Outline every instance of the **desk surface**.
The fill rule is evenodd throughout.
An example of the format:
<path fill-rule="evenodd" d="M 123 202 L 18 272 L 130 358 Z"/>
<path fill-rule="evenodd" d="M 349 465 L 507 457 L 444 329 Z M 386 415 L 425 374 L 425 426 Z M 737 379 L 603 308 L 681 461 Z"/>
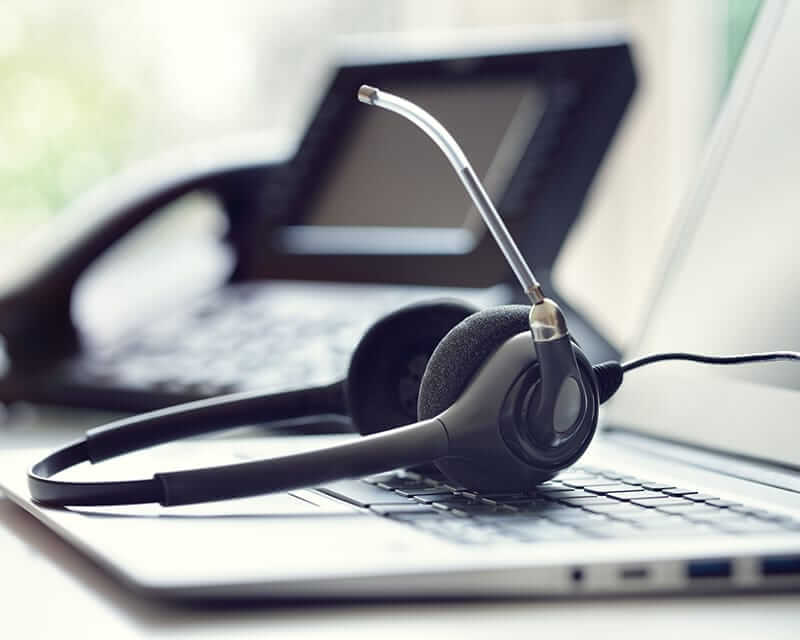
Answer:
<path fill-rule="evenodd" d="M 643 598 L 541 601 L 483 602 L 269 606 L 186 609 L 151 601 L 130 592 L 33 518 L 6 499 L 0 497 L 0 637 L 67 638 L 80 635 L 115 638 L 238 637 L 251 637 L 254 631 L 270 633 L 278 638 L 381 638 L 433 637 L 434 633 L 462 639 L 494 637 L 572 637 L 625 639 L 646 636 L 648 640 L 667 638 L 800 638 L 800 594 L 689 598 Z M 28 445 L 48 439 L 64 440 L 69 428 L 48 435 L 38 432 L 29 437 L 13 429 L 0 433 L 0 446 Z"/>

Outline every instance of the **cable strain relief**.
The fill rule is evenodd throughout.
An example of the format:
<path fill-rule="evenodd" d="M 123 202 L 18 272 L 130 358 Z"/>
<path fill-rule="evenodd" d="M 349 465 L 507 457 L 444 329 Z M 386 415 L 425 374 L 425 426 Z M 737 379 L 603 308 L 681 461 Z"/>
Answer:
<path fill-rule="evenodd" d="M 608 361 L 594 366 L 593 369 L 597 379 L 598 384 L 599 400 L 601 404 L 605 402 L 613 396 L 622 384 L 624 373 L 623 369 L 620 363 L 615 361 Z"/>

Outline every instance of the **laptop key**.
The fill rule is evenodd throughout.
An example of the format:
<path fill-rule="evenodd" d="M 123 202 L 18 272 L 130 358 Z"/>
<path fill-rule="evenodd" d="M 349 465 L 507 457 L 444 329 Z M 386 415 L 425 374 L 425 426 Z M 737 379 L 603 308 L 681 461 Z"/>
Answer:
<path fill-rule="evenodd" d="M 563 490 L 541 489 L 541 490 L 537 488 L 536 495 L 548 497 L 552 497 L 553 499 L 560 500 L 568 498 L 588 498 L 595 497 L 596 494 L 581 489 L 567 488 Z"/>
<path fill-rule="evenodd" d="M 638 491 L 634 491 L 612 492 L 607 495 L 618 498 L 622 500 L 633 500 L 651 498 L 660 498 L 664 499 L 665 497 L 662 493 L 655 491 L 642 490 Z"/>
<path fill-rule="evenodd" d="M 559 498 L 559 502 L 569 505 L 581 507 L 591 505 L 603 505 L 617 503 L 619 501 L 611 497 L 599 495 L 591 495 L 586 497 L 568 498 L 563 499 Z"/>
<path fill-rule="evenodd" d="M 531 512 L 548 509 L 552 509 L 556 506 L 561 506 L 555 502 L 547 500 L 541 500 L 528 498 L 526 499 L 499 501 L 493 501 L 489 500 L 489 503 L 505 506 L 513 507 L 514 509 L 526 512 Z"/>
<path fill-rule="evenodd" d="M 456 495 L 451 492 L 440 494 L 418 495 L 412 499 L 422 503 L 431 504 L 438 502 L 445 502 L 450 505 L 455 506 L 467 504 L 474 504 L 476 501 L 465 496 Z"/>
<path fill-rule="evenodd" d="M 506 522 L 502 527 L 502 531 L 509 532 L 515 536 L 528 541 L 555 541 L 581 539 L 588 537 L 586 533 L 582 531 L 571 527 L 561 526 L 545 521 L 537 520 L 539 521 L 528 521 Z"/>
<path fill-rule="evenodd" d="M 669 497 L 661 495 L 661 496 L 632 500 L 631 502 L 637 505 L 647 507 L 657 507 L 681 505 L 688 503 L 685 499 L 678 497 Z"/>
<path fill-rule="evenodd" d="M 685 517 L 692 520 L 700 522 L 707 522 L 711 524 L 718 524 L 735 523 L 749 520 L 747 516 L 726 510 L 720 509 L 715 509 L 699 513 L 689 513 Z"/>
<path fill-rule="evenodd" d="M 392 517 L 401 515 L 405 516 L 432 515 L 437 515 L 440 513 L 428 505 L 416 503 L 409 504 L 379 505 L 369 506 L 369 510 L 379 515 Z"/>
<path fill-rule="evenodd" d="M 449 508 L 454 509 L 469 515 L 509 514 L 516 512 L 516 509 L 510 506 L 502 506 L 483 503 L 477 503 L 453 505 L 446 502 L 434 503 L 434 507 L 443 505 Z"/>
<path fill-rule="evenodd" d="M 590 535 L 595 537 L 606 538 L 639 537 L 646 534 L 641 528 L 631 524 L 619 522 L 605 523 L 595 526 L 585 526 L 579 527 L 584 531 Z"/>
<path fill-rule="evenodd" d="M 580 508 L 574 505 L 564 504 L 553 502 L 547 503 L 519 504 L 514 505 L 521 513 L 533 516 L 549 517 L 552 513 L 575 512 L 581 512 Z"/>
<path fill-rule="evenodd" d="M 657 536 L 672 537 L 684 536 L 693 538 L 705 535 L 719 535 L 719 531 L 711 526 L 700 523 L 689 523 L 692 525 L 683 529 L 684 527 L 658 530 L 647 530 L 647 535 L 653 537 Z"/>
<path fill-rule="evenodd" d="M 478 525 L 476 525 L 474 521 L 449 517 L 445 514 L 434 517 L 419 518 L 414 520 L 406 520 L 416 526 L 416 528 L 439 535 L 446 535 L 450 537 L 460 537 L 471 531 L 483 529 Z"/>
<path fill-rule="evenodd" d="M 637 491 L 641 491 L 641 486 L 623 483 L 610 483 L 607 481 L 604 483 L 599 483 L 586 486 L 586 490 L 602 494 L 617 493 Z"/>
<path fill-rule="evenodd" d="M 693 522 L 676 515 L 658 514 L 657 512 L 649 511 L 659 517 L 648 518 L 644 518 L 636 521 L 635 524 L 641 528 L 654 531 L 680 529 L 692 529 L 697 525 Z"/>
<path fill-rule="evenodd" d="M 482 513 L 471 514 L 471 520 L 479 523 L 484 526 L 491 527 L 502 531 L 507 526 L 511 526 L 521 523 L 540 522 L 548 524 L 554 524 L 540 516 L 516 512 L 511 512 L 501 511 L 503 512 Z"/>
<path fill-rule="evenodd" d="M 393 504 L 413 504 L 412 500 L 408 498 L 359 480 L 341 480 L 317 488 L 322 492 L 360 507 L 367 507 L 372 505 Z"/>
<path fill-rule="evenodd" d="M 569 480 L 564 480 L 562 484 L 575 488 L 583 488 L 593 490 L 598 487 L 619 487 L 620 490 L 625 490 L 628 488 L 634 489 L 639 489 L 639 486 L 620 482 L 614 482 L 604 477 L 600 477 L 589 480 L 581 480 L 577 481 Z"/>
<path fill-rule="evenodd" d="M 719 498 L 715 496 L 709 494 L 699 493 L 694 493 L 690 494 L 686 494 L 685 497 L 690 500 L 698 502 L 705 502 L 711 500 L 718 500 Z"/>
<path fill-rule="evenodd" d="M 497 493 L 487 493 L 485 494 L 480 494 L 480 497 L 485 500 L 490 500 L 502 504 L 528 503 L 534 501 L 531 495 L 522 493 L 507 493 L 503 494 Z"/>
<path fill-rule="evenodd" d="M 641 482 L 641 487 L 648 490 L 662 491 L 675 488 L 671 485 L 662 483 L 654 482 Z"/>
<path fill-rule="evenodd" d="M 786 530 L 777 522 L 766 521 L 753 518 L 745 518 L 735 521 L 720 522 L 716 524 L 717 528 L 728 533 L 779 533 Z"/>
<path fill-rule="evenodd" d="M 540 516 L 554 522 L 566 524 L 575 526 L 581 523 L 597 522 L 601 523 L 610 521 L 608 516 L 601 514 L 594 513 L 581 509 L 571 509 L 569 510 L 562 510 L 544 514 Z"/>
<path fill-rule="evenodd" d="M 735 506 L 742 506 L 741 503 L 737 503 L 720 499 L 714 499 L 710 500 L 706 500 L 705 503 L 720 508 L 727 508 Z"/>
<path fill-rule="evenodd" d="M 693 509 L 686 509 L 678 514 L 687 519 L 696 522 L 720 523 L 722 522 L 739 521 L 744 519 L 741 514 L 711 507 L 702 508 L 702 504 L 701 508 Z M 670 508 L 665 507 L 658 510 L 665 512 Z"/>
<path fill-rule="evenodd" d="M 697 491 L 687 489 L 672 487 L 674 488 L 667 488 L 663 490 L 663 493 L 672 496 L 685 496 L 689 494 L 697 493 Z"/>
<path fill-rule="evenodd" d="M 620 519 L 636 523 L 661 520 L 673 517 L 680 517 L 676 515 L 665 513 L 659 510 L 641 507 L 632 504 L 629 510 L 608 511 L 607 515 L 615 519 Z"/>
<path fill-rule="evenodd" d="M 685 521 L 664 523 L 665 526 L 655 526 L 655 523 L 630 525 L 625 526 L 621 523 L 613 527 L 592 529 L 592 532 L 600 537 L 650 537 L 663 535 L 668 537 L 706 535 L 715 533 L 714 529 L 709 526 Z M 674 519 L 680 521 L 681 517 Z"/>
<path fill-rule="evenodd" d="M 429 485 L 425 487 L 400 489 L 395 490 L 397 494 L 411 498 L 418 496 L 441 495 L 441 496 L 448 495 L 453 495 L 452 493 L 441 487 L 434 487 Z"/>
<path fill-rule="evenodd" d="M 764 509 L 752 507 L 748 507 L 744 505 L 733 505 L 728 507 L 728 511 L 740 513 L 744 515 L 748 515 L 759 519 L 773 521 L 781 521 L 788 522 L 793 521 L 791 517 L 771 512 Z"/>
<path fill-rule="evenodd" d="M 637 506 L 629 502 L 618 501 L 614 501 L 606 504 L 600 504 L 584 505 L 583 508 L 588 511 L 595 513 L 606 514 L 615 517 L 625 514 L 647 512 L 646 508 Z"/>
<path fill-rule="evenodd" d="M 656 505 L 657 509 L 662 512 L 680 515 L 701 514 L 712 512 L 717 513 L 722 510 L 701 503 L 697 503 L 689 501 L 682 504 L 670 504 Z"/>

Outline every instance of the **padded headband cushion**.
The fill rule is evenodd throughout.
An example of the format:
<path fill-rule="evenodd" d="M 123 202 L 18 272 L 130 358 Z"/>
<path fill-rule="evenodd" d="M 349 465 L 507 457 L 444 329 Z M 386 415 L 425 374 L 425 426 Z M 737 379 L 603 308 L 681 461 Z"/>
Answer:
<path fill-rule="evenodd" d="M 435 302 L 415 304 L 399 309 L 380 320 L 367 331 L 352 356 L 347 378 L 346 391 L 348 410 L 355 426 L 361 434 L 367 434 L 415 422 L 420 382 L 431 354 L 445 335 L 455 326 L 477 310 L 474 306 L 458 301 L 440 300 Z"/>
<path fill-rule="evenodd" d="M 430 358 L 421 383 L 418 406 L 418 420 L 424 420 L 434 417 L 452 405 L 459 397 L 471 379 L 488 357 L 508 339 L 516 334 L 529 331 L 529 305 L 506 305 L 485 310 L 470 316 L 453 328 L 443 339 Z"/>

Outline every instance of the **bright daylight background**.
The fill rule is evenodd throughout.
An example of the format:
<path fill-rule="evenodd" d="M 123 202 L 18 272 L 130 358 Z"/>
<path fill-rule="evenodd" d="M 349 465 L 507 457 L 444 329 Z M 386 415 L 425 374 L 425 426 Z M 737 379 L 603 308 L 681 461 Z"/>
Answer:
<path fill-rule="evenodd" d="M 262 1 L 256 0 L 138 0 L 5 0 L 0 6 L 0 252 L 7 251 L 36 226 L 44 224 L 75 196 L 119 169 L 179 144 L 266 129 L 298 135 L 308 115 L 309 96 L 298 88 L 323 86 L 335 38 L 342 35 L 380 31 L 440 30 L 457 39 L 459 29 L 498 26 L 547 25 L 599 20 L 621 21 L 630 31 L 641 81 L 636 98 L 594 189 L 584 219 L 572 235 L 557 272 L 563 288 L 622 346 L 634 333 L 677 202 L 698 161 L 705 138 L 758 5 L 758 0 L 680 0 L 657 2 L 645 0 L 412 0 L 377 2 L 373 0 Z M 604 311 L 605 301 L 614 298 L 620 312 L 613 327 Z"/>

